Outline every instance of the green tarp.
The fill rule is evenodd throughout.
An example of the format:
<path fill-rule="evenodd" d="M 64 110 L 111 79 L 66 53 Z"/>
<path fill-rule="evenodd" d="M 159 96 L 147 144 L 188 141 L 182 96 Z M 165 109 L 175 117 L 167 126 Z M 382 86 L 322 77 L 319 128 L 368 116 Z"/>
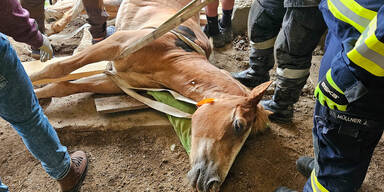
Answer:
<path fill-rule="evenodd" d="M 175 117 L 167 114 L 167 116 L 173 127 L 183 146 L 188 154 L 189 155 L 190 154 L 191 146 L 191 119 Z M 181 101 L 176 100 L 170 93 L 166 92 L 160 92 L 148 91 L 147 93 L 153 97 L 158 101 L 166 104 L 176 108 L 184 112 L 188 113 L 193 114 L 197 108 L 195 105 L 191 104 Z"/>

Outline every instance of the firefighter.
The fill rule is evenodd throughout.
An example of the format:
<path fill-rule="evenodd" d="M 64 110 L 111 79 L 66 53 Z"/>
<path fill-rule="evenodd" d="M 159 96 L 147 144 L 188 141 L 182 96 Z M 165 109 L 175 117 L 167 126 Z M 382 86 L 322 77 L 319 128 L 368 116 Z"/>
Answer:
<path fill-rule="evenodd" d="M 377 0 L 322 0 L 319 6 L 328 27 L 328 33 L 326 43 L 326 51 L 321 64 L 319 75 L 319 82 L 315 90 L 315 95 L 317 99 L 314 116 L 313 140 L 314 148 L 314 156 L 313 163 L 308 163 L 309 169 L 312 169 L 310 177 L 304 187 L 304 191 L 326 192 L 330 191 L 347 192 L 357 191 L 361 186 L 366 175 L 374 149 L 378 143 L 383 133 L 384 123 L 382 119 L 384 115 L 383 105 L 381 99 L 384 95 L 384 2 Z M 277 192 L 288 191 L 285 187 Z"/>
<path fill-rule="evenodd" d="M 271 121 L 287 123 L 291 122 L 293 115 L 293 104 L 297 102 L 309 75 L 309 70 L 311 65 L 312 53 L 326 29 L 326 27 L 321 14 L 317 7 L 320 0 L 255 0 L 251 7 L 248 20 L 248 31 L 251 47 L 249 59 L 249 68 L 238 73 L 233 74 L 233 77 L 249 87 L 254 87 L 270 79 L 269 72 L 273 67 L 275 62 L 275 57 L 278 66 L 276 72 L 277 79 L 273 99 L 260 102 L 264 108 L 273 112 L 273 114 L 269 116 Z"/>

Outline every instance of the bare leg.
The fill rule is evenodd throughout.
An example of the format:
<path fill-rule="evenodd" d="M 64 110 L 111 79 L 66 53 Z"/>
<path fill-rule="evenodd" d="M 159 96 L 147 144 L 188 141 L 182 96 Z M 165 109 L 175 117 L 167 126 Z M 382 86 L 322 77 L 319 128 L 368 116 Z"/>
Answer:
<path fill-rule="evenodd" d="M 83 66 L 92 63 L 102 61 L 111 61 L 118 57 L 125 47 L 136 41 L 153 30 L 142 30 L 140 31 L 120 31 L 115 33 L 111 36 L 103 41 L 92 46 L 78 54 L 71 57 L 62 61 L 49 65 L 42 70 L 29 76 L 32 82 L 43 79 L 51 78 L 55 78 L 62 77 Z"/>
<path fill-rule="evenodd" d="M 225 10 L 232 10 L 234 6 L 234 0 L 222 0 L 222 9 Z"/>
<path fill-rule="evenodd" d="M 218 13 L 219 1 L 217 0 L 207 5 L 206 10 L 206 15 L 209 17 L 214 17 L 218 15 Z M 222 9 L 225 10 L 232 10 L 234 6 L 234 0 L 222 0 Z"/>
<path fill-rule="evenodd" d="M 36 96 L 40 99 L 45 98 L 58 97 L 62 97 L 70 95 L 77 93 L 88 92 L 107 94 L 121 93 L 123 91 L 115 85 L 113 81 L 108 78 L 104 73 L 80 79 L 75 81 L 69 82 L 63 82 L 50 84 L 42 88 L 35 90 Z"/>
<path fill-rule="evenodd" d="M 209 17 L 216 17 L 218 15 L 218 11 L 217 11 L 219 4 L 219 0 L 217 0 L 213 2 L 208 4 L 206 7 L 206 15 Z"/>

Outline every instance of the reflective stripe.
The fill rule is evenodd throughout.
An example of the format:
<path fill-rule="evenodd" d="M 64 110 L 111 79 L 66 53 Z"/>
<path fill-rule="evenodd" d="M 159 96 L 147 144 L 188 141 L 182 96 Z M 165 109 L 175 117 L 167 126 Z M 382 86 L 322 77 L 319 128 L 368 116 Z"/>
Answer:
<path fill-rule="evenodd" d="M 375 32 L 377 27 L 377 17 L 375 17 L 371 22 L 370 27 L 369 25 L 369 30 L 365 30 L 367 31 L 367 37 L 363 38 L 366 39 L 365 42 L 369 48 L 378 53 L 382 55 L 384 55 L 384 44 L 376 38 Z"/>
<path fill-rule="evenodd" d="M 359 38 L 355 45 L 356 46 L 357 46 L 364 42 L 364 38 L 365 40 L 368 36 L 369 30 L 365 29 L 367 30 L 364 30 L 364 31 Z"/>
<path fill-rule="evenodd" d="M 354 49 L 347 54 L 350 60 L 354 62 L 357 65 L 366 70 L 375 76 L 384 77 L 384 70 L 378 65 L 365 57 L 361 54 L 355 49 Z"/>
<path fill-rule="evenodd" d="M 377 13 L 371 10 L 367 9 L 363 7 L 353 0 L 328 0 L 328 7 L 332 14 L 338 19 L 351 25 L 355 28 L 361 33 L 365 30 L 365 27 L 369 24 L 371 19 L 375 17 Z"/>
<path fill-rule="evenodd" d="M 358 40 L 355 46 L 352 50 L 348 52 L 347 57 L 357 65 L 374 75 L 382 77 L 384 76 L 384 43 L 378 40 L 375 34 L 375 31 L 377 27 L 377 17 L 375 17 L 367 28 L 363 33 L 363 34 Z"/>
<path fill-rule="evenodd" d="M 283 69 L 281 68 L 277 68 L 276 71 L 277 75 L 287 78 L 292 79 L 296 79 L 304 77 L 308 75 L 309 75 L 309 68 L 307 69 L 289 69 L 285 68 Z"/>
<path fill-rule="evenodd" d="M 250 43 L 251 47 L 255 48 L 256 49 L 266 49 L 274 47 L 275 41 L 277 37 L 274 37 L 270 39 L 262 42 L 258 42 L 256 43 L 252 41 Z"/>
<path fill-rule="evenodd" d="M 369 21 L 376 16 L 377 13 L 374 11 L 370 10 L 366 8 L 365 8 L 355 1 L 353 0 L 341 0 L 342 3 L 347 7 L 358 15 L 364 18 L 369 20 Z"/>
<path fill-rule="evenodd" d="M 314 174 L 314 169 L 311 174 L 311 178 L 310 176 L 311 180 L 311 184 L 312 190 L 314 192 L 318 192 L 317 188 L 315 184 L 313 176 Z"/>
<path fill-rule="evenodd" d="M 374 34 L 376 27 L 377 17 L 374 17 L 371 21 L 371 22 L 366 28 L 359 38 L 355 45 L 355 46 L 359 45 L 364 42 L 367 38 L 373 34 Z"/>
<path fill-rule="evenodd" d="M 319 183 L 315 174 L 315 170 L 313 170 L 311 174 L 311 182 L 312 190 L 315 192 L 329 192 L 328 190 Z"/>
<path fill-rule="evenodd" d="M 367 43 L 362 43 L 361 45 L 356 47 L 356 49 L 359 53 L 363 53 L 362 55 L 372 61 L 378 65 L 383 69 L 384 69 L 384 56 L 370 49 L 366 44 Z M 365 68 L 364 66 L 363 68 Z"/>

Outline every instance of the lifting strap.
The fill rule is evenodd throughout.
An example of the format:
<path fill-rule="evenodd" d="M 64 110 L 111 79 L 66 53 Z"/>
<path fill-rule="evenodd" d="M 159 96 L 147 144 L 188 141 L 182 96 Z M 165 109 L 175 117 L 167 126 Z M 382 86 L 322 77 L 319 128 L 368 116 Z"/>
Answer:
<path fill-rule="evenodd" d="M 185 97 L 178 93 L 174 91 L 168 89 L 148 88 L 137 88 L 130 85 L 120 77 L 116 71 L 114 70 L 113 63 L 109 61 L 106 71 L 103 73 L 107 74 L 110 79 L 120 88 L 128 95 L 143 103 L 152 108 L 159 111 L 170 115 L 175 117 L 186 118 L 191 118 L 192 114 L 187 113 L 180 110 L 171 106 L 165 104 L 158 101 L 153 100 L 143 96 L 135 92 L 134 90 L 157 91 L 168 91 L 175 99 L 196 105 L 197 102 Z M 188 45 L 193 48 L 200 54 L 207 56 L 204 50 L 194 42 L 175 30 L 171 30 L 171 33 L 175 34 L 178 38 L 185 42 Z"/>

